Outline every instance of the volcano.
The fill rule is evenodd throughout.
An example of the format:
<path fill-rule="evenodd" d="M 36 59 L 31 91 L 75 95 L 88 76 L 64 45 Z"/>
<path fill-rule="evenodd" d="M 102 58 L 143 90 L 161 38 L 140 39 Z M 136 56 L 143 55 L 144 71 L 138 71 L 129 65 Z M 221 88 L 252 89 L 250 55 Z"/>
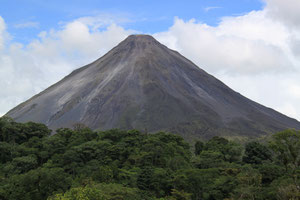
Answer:
<path fill-rule="evenodd" d="M 125 129 L 136 129 L 149 132 L 166 131 L 180 134 L 186 138 L 209 138 L 213 136 L 236 136 L 255 137 L 289 128 L 300 129 L 300 122 L 250 100 L 229 88 L 223 83 L 197 66 L 185 57 L 161 44 L 150 35 L 131 35 L 102 57 L 92 63 L 78 69 L 50 87 L 9 111 L 6 115 L 20 122 L 32 121 L 42 123 L 54 130 L 61 127 L 71 127 L 77 123 L 81 123 L 93 129 L 105 130 L 114 128 Z"/>

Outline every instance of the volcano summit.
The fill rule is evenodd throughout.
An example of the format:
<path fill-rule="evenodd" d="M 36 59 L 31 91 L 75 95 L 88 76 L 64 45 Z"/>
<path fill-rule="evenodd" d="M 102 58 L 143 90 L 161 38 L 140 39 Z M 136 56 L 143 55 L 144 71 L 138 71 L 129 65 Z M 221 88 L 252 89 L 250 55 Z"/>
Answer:
<path fill-rule="evenodd" d="M 76 123 L 82 123 L 91 128 L 104 130 L 113 128 L 146 130 L 152 132 L 163 130 L 178 133 L 187 138 L 196 137 L 208 138 L 216 135 L 223 136 L 242 136 L 253 137 L 288 128 L 300 129 L 300 122 L 250 100 L 231 89 L 214 77 L 210 75 L 177 52 L 169 49 L 148 35 L 131 35 L 101 58 L 90 64 L 76 70 L 52 86 L 11 110 L 6 114 L 19 122 L 33 121 L 43 123 L 54 129 L 62 127 L 71 127 Z"/>

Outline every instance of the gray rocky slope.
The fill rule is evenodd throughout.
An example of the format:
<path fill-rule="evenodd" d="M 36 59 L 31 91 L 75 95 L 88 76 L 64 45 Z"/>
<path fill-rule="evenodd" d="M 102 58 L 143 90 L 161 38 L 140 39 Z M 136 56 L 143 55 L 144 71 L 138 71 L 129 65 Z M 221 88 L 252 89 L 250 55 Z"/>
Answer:
<path fill-rule="evenodd" d="M 227 136 L 258 136 L 272 132 L 290 128 L 300 129 L 300 123 L 296 120 L 286 116 L 252 101 L 237 93 L 215 78 L 204 71 L 175 51 L 169 49 L 148 35 L 131 35 L 101 58 L 90 64 L 78 69 L 47 89 L 9 111 L 7 115 L 20 122 L 32 121 L 44 123 L 53 129 L 64 127 L 71 127 L 76 123 L 83 123 L 91 128 L 104 130 L 113 128 L 130 129 L 138 129 L 144 131 L 153 132 L 161 130 L 169 131 L 181 134 L 186 138 L 195 137 L 209 138 L 215 135 Z"/>

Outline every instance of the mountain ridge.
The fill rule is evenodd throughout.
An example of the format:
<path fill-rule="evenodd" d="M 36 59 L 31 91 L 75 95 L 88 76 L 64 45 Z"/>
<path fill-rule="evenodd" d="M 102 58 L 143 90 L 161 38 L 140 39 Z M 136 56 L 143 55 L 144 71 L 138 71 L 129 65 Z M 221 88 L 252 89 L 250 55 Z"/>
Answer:
<path fill-rule="evenodd" d="M 5 114 L 21 122 L 29 121 L 42 122 L 54 129 L 65 126 L 69 127 L 78 122 L 85 124 L 93 129 L 109 129 L 113 128 L 146 130 L 152 132 L 163 130 L 178 133 L 188 137 L 211 137 L 215 135 L 238 135 L 254 137 L 289 128 L 300 129 L 300 122 L 284 115 L 270 108 L 265 107 L 249 99 L 234 91 L 213 76 L 209 74 L 178 53 L 161 44 L 150 35 L 131 35 L 103 56 L 90 64 L 75 70 L 60 81 L 11 110 Z"/>

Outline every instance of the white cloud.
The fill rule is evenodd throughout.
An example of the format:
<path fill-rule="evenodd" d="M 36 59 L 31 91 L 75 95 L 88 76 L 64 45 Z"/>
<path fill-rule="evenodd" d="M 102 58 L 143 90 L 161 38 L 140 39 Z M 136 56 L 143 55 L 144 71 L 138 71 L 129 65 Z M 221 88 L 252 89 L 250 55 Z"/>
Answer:
<path fill-rule="evenodd" d="M 154 34 L 157 39 L 168 46 L 175 49 L 194 62 L 200 67 L 211 73 L 231 87 L 249 98 L 300 120 L 300 103 L 299 99 L 300 93 L 300 29 L 297 23 L 300 23 L 300 11 L 299 0 L 266 0 L 266 7 L 260 11 L 253 11 L 242 16 L 232 17 L 224 17 L 218 26 L 213 27 L 203 23 L 199 23 L 194 20 L 184 21 L 176 17 L 173 25 L 165 32 Z M 284 6 L 282 10 L 280 6 Z"/>
<path fill-rule="evenodd" d="M 4 47 L 4 37 L 6 26 L 4 21 L 2 17 L 0 15 L 0 52 Z"/>
<path fill-rule="evenodd" d="M 296 82 L 295 84 L 290 84 L 287 89 L 287 92 L 290 94 L 288 95 L 292 95 L 298 100 L 300 100 L 300 84 L 299 86 Z"/>
<path fill-rule="evenodd" d="M 298 0 L 264 0 L 266 3 L 266 10 L 268 13 L 272 18 L 280 20 L 287 24 L 291 27 L 292 26 L 296 26 L 300 27 L 300 16 L 299 12 L 300 8 L 300 1 Z"/>
<path fill-rule="evenodd" d="M 230 86 L 234 90 L 238 91 L 249 98 L 266 106 L 270 107 L 291 117 L 295 118 L 300 119 L 300 88 L 299 73 L 279 74 L 262 74 L 253 76 L 245 75 L 233 76 L 229 74 L 224 74 L 220 73 L 216 75 L 226 84 Z"/>
<path fill-rule="evenodd" d="M 271 72 L 294 70 L 295 64 L 289 58 L 289 49 L 287 44 L 289 37 L 289 33 L 283 25 L 265 19 L 265 14 L 262 12 L 252 12 L 247 15 L 240 17 L 236 17 L 224 18 L 220 24 L 216 27 L 209 26 L 205 24 L 198 23 L 193 20 L 186 21 L 176 18 L 173 26 L 167 32 L 155 34 L 158 39 L 169 46 L 174 47 L 187 56 L 199 65 L 205 68 L 210 72 L 214 73 L 223 70 L 227 72 L 244 74 L 249 73 L 253 74 Z M 171 42 L 168 38 L 172 38 Z"/>
<path fill-rule="evenodd" d="M 101 13 L 94 16 L 90 16 L 78 18 L 76 21 L 80 22 L 88 26 L 93 31 L 94 31 L 100 28 L 106 27 L 112 24 L 120 24 L 129 23 L 133 21 L 130 18 L 130 16 L 122 14 L 115 14 L 113 15 L 105 13 Z"/>
<path fill-rule="evenodd" d="M 22 28 L 39 28 L 39 23 L 37 22 L 32 21 L 28 21 L 28 22 L 19 23 L 14 25 L 14 27 L 19 29 Z"/>
<path fill-rule="evenodd" d="M 212 11 L 210 10 L 220 9 L 221 7 L 216 6 L 212 6 L 210 7 L 206 7 L 203 9 L 207 12 Z"/>

